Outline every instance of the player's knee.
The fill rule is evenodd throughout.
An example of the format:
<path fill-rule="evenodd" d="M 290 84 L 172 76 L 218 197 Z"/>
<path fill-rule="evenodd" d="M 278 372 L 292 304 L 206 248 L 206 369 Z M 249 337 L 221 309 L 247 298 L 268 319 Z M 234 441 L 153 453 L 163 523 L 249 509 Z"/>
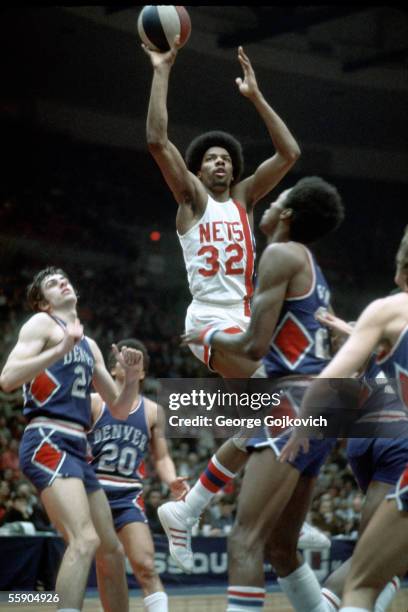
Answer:
<path fill-rule="evenodd" d="M 125 563 L 125 552 L 122 544 L 118 538 L 113 538 L 106 542 L 102 542 L 97 552 L 96 559 L 98 570 L 104 574 L 110 574 Z"/>
<path fill-rule="evenodd" d="M 100 540 L 96 532 L 93 527 L 87 527 L 82 530 L 78 536 L 72 539 L 69 543 L 69 547 L 71 555 L 75 558 L 89 557 L 93 557 L 96 551 L 100 545 Z"/>
<path fill-rule="evenodd" d="M 144 555 L 129 559 L 134 570 L 136 577 L 142 585 L 143 584 L 155 578 L 157 574 L 156 573 L 155 566 L 154 555 L 150 553 L 145 553 Z"/>
<path fill-rule="evenodd" d="M 120 558 L 125 555 L 123 546 L 116 534 L 112 533 L 107 537 L 104 535 L 101 540 L 99 551 L 102 555 Z"/>

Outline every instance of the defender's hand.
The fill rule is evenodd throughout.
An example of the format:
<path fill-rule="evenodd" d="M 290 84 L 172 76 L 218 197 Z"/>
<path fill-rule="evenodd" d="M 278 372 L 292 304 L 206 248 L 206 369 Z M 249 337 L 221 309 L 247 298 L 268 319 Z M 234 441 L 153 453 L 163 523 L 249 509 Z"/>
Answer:
<path fill-rule="evenodd" d="M 83 327 L 77 317 L 74 322 L 69 322 L 64 329 L 64 336 L 61 342 L 57 345 L 59 353 L 61 357 L 68 353 L 73 349 L 76 344 L 78 344 L 83 336 Z"/>
<path fill-rule="evenodd" d="M 172 495 L 176 501 L 183 499 L 190 489 L 188 482 L 187 484 L 188 477 L 178 477 L 169 484 Z"/>
<path fill-rule="evenodd" d="M 140 378 L 144 368 L 143 359 L 143 353 L 139 350 L 134 349 L 123 346 L 120 352 L 115 344 L 113 344 L 112 348 L 115 358 L 125 370 L 125 374 L 127 381 L 128 381 Z"/>
<path fill-rule="evenodd" d="M 287 442 L 283 448 L 279 457 L 279 462 L 291 461 L 295 460 L 300 449 L 303 453 L 307 453 L 309 449 L 309 439 L 306 437 L 302 437 L 295 428 L 292 432 L 290 437 Z"/>

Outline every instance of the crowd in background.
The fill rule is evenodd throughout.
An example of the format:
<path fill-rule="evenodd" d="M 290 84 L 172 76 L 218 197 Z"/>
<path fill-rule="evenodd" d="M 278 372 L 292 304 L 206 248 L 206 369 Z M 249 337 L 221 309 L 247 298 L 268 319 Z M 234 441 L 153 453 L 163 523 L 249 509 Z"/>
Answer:
<path fill-rule="evenodd" d="M 25 289 L 35 272 L 47 265 L 63 266 L 80 293 L 78 313 L 87 335 L 96 339 L 106 358 L 112 342 L 129 337 L 137 337 L 145 343 L 151 358 L 150 373 L 145 389 L 154 393 L 160 378 L 191 378 L 208 376 L 208 372 L 180 341 L 189 297 L 185 274 L 176 275 L 172 256 L 151 244 L 152 253 L 164 267 L 164 274 L 154 277 L 146 267 L 146 249 L 135 233 L 135 228 L 155 222 L 162 230 L 171 231 L 176 243 L 174 220 L 176 207 L 161 181 L 152 180 L 152 161 L 145 155 L 70 142 L 67 137 L 46 135 L 13 126 L 5 137 L 8 153 L 5 179 L 0 188 L 0 368 L 15 342 L 18 329 L 30 313 L 24 309 Z M 356 182 L 324 177 L 335 182 L 346 204 L 346 211 L 353 207 L 353 215 L 333 237 L 316 252 L 334 289 L 334 306 L 340 316 L 354 319 L 367 303 L 387 290 L 381 279 L 392 278 L 389 268 L 400 234 L 398 209 L 405 203 L 398 186 L 364 181 Z M 18 467 L 18 446 L 24 427 L 21 392 L 7 395 L 0 392 L 0 525 L 17 521 L 31 521 L 39 531 L 51 529 L 33 487 L 22 477 Z M 309 517 L 312 523 L 333 536 L 356 535 L 363 499 L 348 468 L 342 441 L 321 471 Z M 206 465 L 216 446 L 215 441 L 204 435 L 199 439 L 168 441 L 178 474 L 188 476 L 192 484 Z M 199 529 L 205 535 L 227 534 L 233 523 L 241 475 L 220 494 L 203 516 Z M 153 532 L 161 532 L 156 510 L 170 493 L 157 479 L 152 466 L 148 467 L 145 491 L 146 510 Z M 370 232 L 359 240 L 370 217 Z M 396 212 L 395 216 L 387 214 L 392 203 Z M 387 198 L 388 208 L 376 205 Z M 287 179 L 291 184 L 299 178 L 295 174 Z M 248 172 L 252 161 L 247 160 Z M 284 179 L 282 189 L 288 186 Z"/>
<path fill-rule="evenodd" d="M 11 523 L 31 522 L 37 531 L 53 531 L 38 496 L 33 486 L 27 481 L 19 470 L 18 447 L 25 425 L 25 420 L 22 415 L 20 391 L 12 395 L 0 397 L 0 491 L 0 528 Z M 339 441 L 320 473 L 317 483 L 313 503 L 308 517 L 310 522 L 331 536 L 345 536 L 356 537 L 363 499 L 347 464 L 344 448 L 344 441 Z M 218 443 L 206 429 L 200 438 L 177 439 L 173 438 L 168 440 L 171 455 L 174 461 L 178 475 L 187 477 L 192 486 L 206 466 Z M 222 490 L 202 516 L 200 523 L 195 530 L 194 535 L 215 536 L 228 535 L 234 521 L 242 475 L 241 474 Z M 153 464 L 147 459 L 144 492 L 144 503 L 152 532 L 159 534 L 163 532 L 157 517 L 157 508 L 170 497 L 168 487 L 158 480 Z M 153 390 L 155 386 L 154 379 L 148 378 L 146 388 Z"/>

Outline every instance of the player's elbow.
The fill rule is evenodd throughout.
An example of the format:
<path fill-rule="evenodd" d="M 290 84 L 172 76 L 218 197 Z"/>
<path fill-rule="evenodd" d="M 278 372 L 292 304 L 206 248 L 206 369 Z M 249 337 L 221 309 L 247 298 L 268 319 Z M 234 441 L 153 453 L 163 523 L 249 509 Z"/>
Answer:
<path fill-rule="evenodd" d="M 297 161 L 301 155 L 301 151 L 300 148 L 297 143 L 294 143 L 290 149 L 289 149 L 285 155 L 285 158 L 287 162 L 290 166 L 293 166 Z"/>
<path fill-rule="evenodd" d="M 5 393 L 9 393 L 15 390 L 16 386 L 14 382 L 9 375 L 8 372 L 3 370 L 3 371 L 0 376 L 0 387 Z"/>

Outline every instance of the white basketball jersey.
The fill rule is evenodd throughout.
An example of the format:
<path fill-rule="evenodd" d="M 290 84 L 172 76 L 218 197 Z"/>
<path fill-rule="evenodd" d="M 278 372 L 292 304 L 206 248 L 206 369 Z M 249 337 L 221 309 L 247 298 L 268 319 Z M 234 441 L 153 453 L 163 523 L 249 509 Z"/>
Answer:
<path fill-rule="evenodd" d="M 253 293 L 254 253 L 253 238 L 247 214 L 244 208 L 231 199 L 225 202 L 217 202 L 209 195 L 206 209 L 200 220 L 183 235 L 178 234 L 182 249 L 188 277 L 189 287 L 194 300 L 223 305 L 243 304 L 246 312 L 249 316 L 249 301 Z"/>

